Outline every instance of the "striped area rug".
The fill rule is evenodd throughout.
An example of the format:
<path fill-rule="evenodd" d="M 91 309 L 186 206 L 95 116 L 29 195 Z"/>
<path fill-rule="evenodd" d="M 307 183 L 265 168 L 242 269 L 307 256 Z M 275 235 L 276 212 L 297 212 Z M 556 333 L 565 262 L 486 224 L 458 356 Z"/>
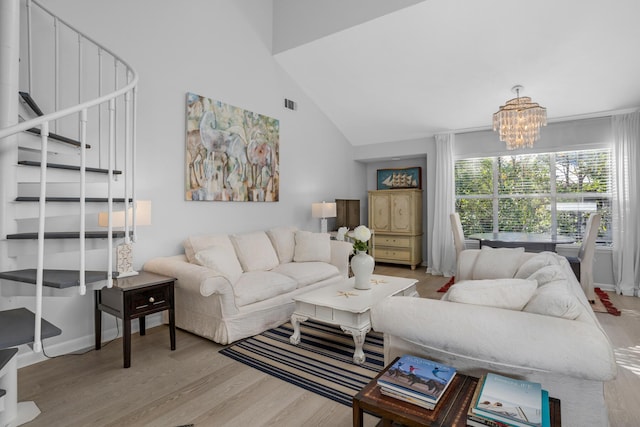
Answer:
<path fill-rule="evenodd" d="M 346 334 L 338 327 L 311 321 L 301 323 L 301 342 L 296 346 L 290 344 L 289 339 L 293 332 L 291 324 L 287 323 L 258 335 L 240 341 L 219 352 L 249 366 L 350 407 L 353 396 L 369 382 L 384 367 L 383 354 L 383 335 L 375 332 L 368 333 L 363 348 L 367 360 L 361 365 L 355 365 L 352 360 L 354 345 L 351 335 Z"/>

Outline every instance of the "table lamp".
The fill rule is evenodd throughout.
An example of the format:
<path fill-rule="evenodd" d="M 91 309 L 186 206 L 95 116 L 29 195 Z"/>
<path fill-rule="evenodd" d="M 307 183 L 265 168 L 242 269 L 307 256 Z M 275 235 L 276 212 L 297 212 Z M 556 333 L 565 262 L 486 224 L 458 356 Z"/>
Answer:
<path fill-rule="evenodd" d="M 327 218 L 331 218 L 336 217 L 336 203 L 328 203 L 324 202 L 318 203 L 312 203 L 312 217 L 317 218 L 321 218 L 321 233 L 327 233 Z"/>
<path fill-rule="evenodd" d="M 133 256 L 132 242 L 127 229 L 125 235 L 124 242 L 116 247 L 116 268 L 119 278 L 136 275 L 139 273 L 133 270 L 132 254 Z M 135 218 L 135 226 L 142 226 L 151 225 L 151 201 L 141 201 L 136 201 Z M 112 228 L 118 228 L 125 227 L 125 211 L 112 211 Z M 108 212 L 99 212 L 98 225 L 104 227 L 108 227 L 109 216 Z M 128 228 L 133 226 L 133 206 L 128 208 L 127 225 Z"/>

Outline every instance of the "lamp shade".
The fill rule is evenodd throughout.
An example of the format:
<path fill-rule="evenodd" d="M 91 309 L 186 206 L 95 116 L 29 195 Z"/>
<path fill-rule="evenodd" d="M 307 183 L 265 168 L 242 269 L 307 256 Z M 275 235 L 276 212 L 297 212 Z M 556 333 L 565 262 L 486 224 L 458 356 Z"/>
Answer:
<path fill-rule="evenodd" d="M 330 203 L 323 202 L 319 203 L 312 203 L 312 218 L 329 218 L 336 217 L 337 214 L 336 203 Z"/>
<path fill-rule="evenodd" d="M 145 200 L 138 200 L 136 203 L 136 226 L 142 226 L 151 225 L 151 201 Z M 124 211 L 112 211 L 112 227 L 125 227 L 125 220 Z M 102 227 L 108 227 L 108 212 L 99 212 L 98 225 Z M 128 208 L 128 224 L 133 225 L 133 207 Z"/>

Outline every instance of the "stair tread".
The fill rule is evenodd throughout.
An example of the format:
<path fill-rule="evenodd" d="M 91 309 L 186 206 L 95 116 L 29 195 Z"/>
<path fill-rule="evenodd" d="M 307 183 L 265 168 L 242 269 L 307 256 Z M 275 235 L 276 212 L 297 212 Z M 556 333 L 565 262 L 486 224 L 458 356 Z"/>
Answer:
<path fill-rule="evenodd" d="M 78 231 L 64 231 L 62 232 L 44 232 L 44 239 L 78 239 L 80 234 Z M 38 238 L 38 232 L 28 232 L 26 233 L 16 233 L 7 235 L 6 239 L 17 240 L 32 240 Z M 108 238 L 108 231 L 85 231 L 85 238 Z M 125 236 L 124 231 L 113 231 L 111 235 L 115 238 L 121 238 Z"/>
<path fill-rule="evenodd" d="M 42 117 L 43 113 L 42 111 L 39 107 L 35 101 L 31 96 L 29 92 L 19 91 L 19 94 L 28 105 L 35 114 Z"/>
<path fill-rule="evenodd" d="M 65 270 L 43 269 L 43 286 L 61 289 L 72 287 L 79 286 L 79 271 L 75 270 Z M 0 279 L 10 280 L 24 283 L 35 284 L 37 271 L 36 269 L 24 269 L 4 272 L 0 272 Z M 103 271 L 85 271 L 85 283 L 93 283 L 107 279 L 107 272 Z"/>
<path fill-rule="evenodd" d="M 47 167 L 50 168 L 70 170 L 79 171 L 81 166 L 52 163 L 47 163 Z M 18 162 L 19 165 L 32 166 L 41 167 L 41 162 L 27 160 L 23 160 Z M 86 167 L 85 171 L 89 172 L 104 173 L 104 174 L 108 173 L 108 169 L 90 167 Z M 113 170 L 113 174 L 117 175 L 122 174 L 122 171 L 117 170 Z"/>
<path fill-rule="evenodd" d="M 50 138 L 79 148 L 82 144 L 78 141 L 58 134 L 50 132 L 48 136 Z M 37 128 L 30 128 L 25 131 L 37 135 L 41 135 L 41 130 Z M 85 149 L 90 149 L 91 145 L 85 143 Z"/>
<path fill-rule="evenodd" d="M 2 370 L 6 365 L 15 355 L 18 351 L 18 348 L 7 348 L 9 349 L 4 349 L 0 350 L 0 370 Z M 0 389 L 0 397 L 1 397 L 5 394 L 5 390 Z"/>
<path fill-rule="evenodd" d="M 7 348 L 32 343 L 34 339 L 35 314 L 24 307 L 15 309 L 0 311 L 0 348 Z M 41 319 L 41 338 L 44 339 L 60 335 L 62 331 L 60 329 L 44 319 Z"/>
<path fill-rule="evenodd" d="M 3 397 L 6 393 L 7 392 L 3 389 L 0 389 L 0 397 Z"/>
<path fill-rule="evenodd" d="M 46 202 L 79 202 L 81 198 L 77 197 L 56 197 L 50 196 L 46 198 Z M 20 202 L 39 202 L 39 196 L 20 196 L 15 199 L 15 201 Z M 109 198 L 86 197 L 85 200 L 86 203 L 107 203 Z M 122 203 L 126 200 L 123 198 L 113 198 L 113 203 Z M 129 202 L 134 201 L 130 197 Z"/>

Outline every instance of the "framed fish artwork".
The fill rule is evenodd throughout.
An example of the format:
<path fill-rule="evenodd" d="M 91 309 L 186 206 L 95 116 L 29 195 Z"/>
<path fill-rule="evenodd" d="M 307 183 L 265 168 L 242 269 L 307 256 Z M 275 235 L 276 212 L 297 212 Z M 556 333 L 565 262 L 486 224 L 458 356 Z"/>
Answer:
<path fill-rule="evenodd" d="M 407 167 L 409 168 L 389 169 L 377 169 L 377 190 L 393 189 L 422 188 L 422 178 L 421 167 Z"/>

